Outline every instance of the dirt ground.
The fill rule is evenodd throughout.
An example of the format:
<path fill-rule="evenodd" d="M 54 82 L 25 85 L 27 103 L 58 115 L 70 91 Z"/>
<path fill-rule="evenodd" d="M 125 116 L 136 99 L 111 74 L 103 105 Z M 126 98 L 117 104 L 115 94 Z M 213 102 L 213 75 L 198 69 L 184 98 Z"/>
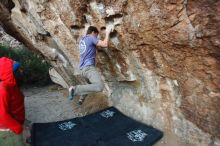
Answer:
<path fill-rule="evenodd" d="M 89 114 L 87 111 L 90 111 L 90 113 L 106 108 L 108 105 L 107 99 L 105 95 L 99 94 L 90 95 L 85 101 L 82 106 L 79 106 L 75 103 L 79 100 L 77 96 L 73 101 L 69 101 L 66 97 L 67 97 L 67 91 L 63 89 L 56 85 L 51 85 L 49 86 L 43 87 L 39 87 L 23 88 L 22 90 L 25 96 L 26 119 L 32 122 L 33 123 L 38 123 L 51 122 L 74 118 L 75 117 L 80 117 Z M 153 146 L 187 146 L 180 142 L 180 141 L 176 136 L 172 134 L 167 131 L 164 131 L 164 137 L 158 142 Z"/>
<path fill-rule="evenodd" d="M 105 99 L 105 95 L 99 94 L 95 94 L 88 96 L 82 105 L 80 107 L 77 103 L 79 97 L 73 97 L 75 98 L 71 101 L 67 99 L 67 90 L 59 87 L 60 86 L 54 85 L 49 85 L 51 86 L 42 87 L 38 88 L 40 87 L 25 88 L 22 90 L 25 96 L 25 100 L 26 118 L 28 120 L 36 123 L 47 122 L 51 122 L 69 119 L 86 115 L 90 113 L 92 113 L 104 108 L 108 107 L 107 97 Z"/>

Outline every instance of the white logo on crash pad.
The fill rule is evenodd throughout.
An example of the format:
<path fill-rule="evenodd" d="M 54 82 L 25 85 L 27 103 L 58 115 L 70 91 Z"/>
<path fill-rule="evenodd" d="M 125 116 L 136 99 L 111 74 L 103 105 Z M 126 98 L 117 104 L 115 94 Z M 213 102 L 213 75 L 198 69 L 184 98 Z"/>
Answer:
<path fill-rule="evenodd" d="M 70 120 L 69 122 L 65 122 L 61 124 L 58 125 L 60 129 L 64 131 L 72 129 L 76 124 L 71 122 Z"/>
<path fill-rule="evenodd" d="M 136 142 L 137 141 L 142 142 L 144 139 L 148 134 L 144 132 L 141 130 L 134 130 L 132 131 L 128 133 L 127 132 L 127 136 L 131 141 Z"/>
<path fill-rule="evenodd" d="M 113 117 L 115 112 L 109 110 L 105 110 L 107 111 L 104 111 L 101 113 L 100 114 L 102 117 L 109 118 Z"/>

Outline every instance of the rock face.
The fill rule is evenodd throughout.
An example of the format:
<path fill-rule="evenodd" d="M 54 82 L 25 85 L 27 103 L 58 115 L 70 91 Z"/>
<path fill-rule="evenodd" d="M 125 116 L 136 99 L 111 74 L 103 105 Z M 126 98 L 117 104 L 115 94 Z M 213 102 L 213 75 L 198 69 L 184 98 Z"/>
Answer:
<path fill-rule="evenodd" d="M 0 21 L 6 32 L 10 34 L 23 43 L 29 48 L 44 55 L 64 81 L 66 86 L 79 83 L 82 79 L 78 76 L 79 72 L 78 66 L 79 60 L 79 56 L 78 43 L 81 35 L 85 34 L 85 30 L 89 25 L 93 25 L 100 29 L 100 33 L 101 39 L 104 35 L 104 28 L 108 25 L 114 25 L 115 29 L 111 35 L 109 48 L 99 50 L 97 60 L 97 66 L 100 70 L 106 83 L 106 92 L 111 100 L 113 105 L 128 115 L 145 123 L 150 124 L 160 129 L 174 133 L 183 139 L 187 145 L 198 145 L 202 146 L 210 145 L 219 146 L 220 132 L 220 39 L 220 0 L 202 0 L 198 1 L 192 0 L 153 0 L 155 1 L 145 0 L 134 1 L 128 0 L 51 0 L 6 0 L 0 3 Z"/>
<path fill-rule="evenodd" d="M 4 32 L 3 28 L 0 26 L 0 45 L 7 46 L 13 48 L 22 48 L 23 47 L 21 43 L 14 38 L 9 35 L 8 34 Z"/>

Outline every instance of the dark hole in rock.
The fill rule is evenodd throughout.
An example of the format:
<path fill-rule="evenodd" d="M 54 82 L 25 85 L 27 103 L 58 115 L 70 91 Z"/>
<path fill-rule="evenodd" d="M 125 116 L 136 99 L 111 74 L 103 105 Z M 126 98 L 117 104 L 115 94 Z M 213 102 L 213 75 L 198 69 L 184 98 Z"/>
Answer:
<path fill-rule="evenodd" d="M 27 9 L 26 11 L 25 7 L 21 7 L 20 11 L 21 9 L 21 12 L 26 13 L 27 13 Z"/>
<path fill-rule="evenodd" d="M 83 20 L 85 23 L 89 23 L 88 22 L 85 15 L 83 16 Z"/>
<path fill-rule="evenodd" d="M 105 28 L 104 26 L 99 29 L 102 31 L 106 30 L 106 26 Z"/>
<path fill-rule="evenodd" d="M 114 19 L 115 18 L 119 18 L 123 17 L 123 14 L 122 14 L 118 13 L 120 14 L 110 15 L 110 16 L 105 18 L 106 21 L 110 21 Z"/>
<path fill-rule="evenodd" d="M 114 31 L 110 33 L 110 37 L 112 38 L 117 36 L 117 34 L 118 34 L 116 30 L 112 30 Z"/>
<path fill-rule="evenodd" d="M 76 25 L 71 25 L 70 28 L 75 30 L 79 30 L 80 28 L 80 26 Z"/>

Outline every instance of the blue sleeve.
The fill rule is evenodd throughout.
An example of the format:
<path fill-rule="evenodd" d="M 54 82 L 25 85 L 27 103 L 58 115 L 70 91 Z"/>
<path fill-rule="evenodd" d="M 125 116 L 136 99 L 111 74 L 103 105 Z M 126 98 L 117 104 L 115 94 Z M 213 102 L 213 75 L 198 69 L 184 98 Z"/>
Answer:
<path fill-rule="evenodd" d="M 96 37 L 92 37 L 92 43 L 95 45 L 97 45 L 98 41 L 99 41 Z"/>

